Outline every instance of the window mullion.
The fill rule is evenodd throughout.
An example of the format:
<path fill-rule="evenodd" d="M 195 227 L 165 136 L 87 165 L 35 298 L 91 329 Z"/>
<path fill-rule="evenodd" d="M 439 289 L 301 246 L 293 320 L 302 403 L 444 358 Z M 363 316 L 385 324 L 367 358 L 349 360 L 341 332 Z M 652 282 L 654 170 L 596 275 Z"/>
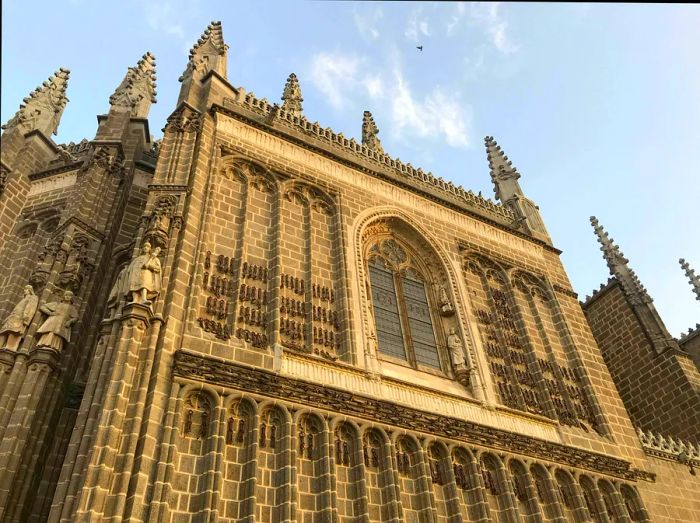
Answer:
<path fill-rule="evenodd" d="M 406 307 L 406 303 L 403 291 L 402 279 L 400 273 L 397 271 L 393 273 L 399 311 L 400 320 L 402 323 L 402 330 L 404 339 L 404 343 L 407 359 L 409 363 L 412 367 L 417 368 L 417 362 L 414 351 L 410 324 Z"/>

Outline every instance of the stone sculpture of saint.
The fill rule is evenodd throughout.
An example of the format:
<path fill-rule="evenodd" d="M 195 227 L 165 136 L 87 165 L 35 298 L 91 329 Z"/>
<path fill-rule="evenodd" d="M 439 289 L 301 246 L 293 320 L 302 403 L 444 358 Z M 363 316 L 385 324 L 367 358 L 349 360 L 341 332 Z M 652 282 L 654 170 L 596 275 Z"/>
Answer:
<path fill-rule="evenodd" d="M 37 334 L 40 335 L 37 344 L 38 346 L 51 348 L 60 353 L 63 349 L 64 345 L 70 341 L 71 328 L 78 318 L 78 313 L 76 308 L 72 303 L 74 294 L 70 291 L 65 291 L 61 302 L 54 302 L 46 303 L 39 308 L 40 311 L 48 316 L 44 322 L 37 330 Z"/>
<path fill-rule="evenodd" d="M 132 260 L 128 268 L 128 290 L 132 297 L 131 301 L 146 304 L 150 304 L 152 299 L 156 298 L 160 292 L 161 288 L 161 266 L 158 256 L 161 250 L 159 246 L 151 252 L 151 243 L 147 242 L 143 245 L 141 254 Z"/>
<path fill-rule="evenodd" d="M 462 341 L 454 328 L 450 328 L 447 338 L 447 343 L 452 363 L 455 368 L 462 368 L 466 367 L 466 360 Z"/>
<path fill-rule="evenodd" d="M 24 297 L 18 302 L 0 327 L 0 348 L 5 348 L 15 351 L 18 349 L 20 341 L 32 319 L 37 309 L 38 302 L 38 298 L 35 294 L 31 285 L 24 286 Z"/>

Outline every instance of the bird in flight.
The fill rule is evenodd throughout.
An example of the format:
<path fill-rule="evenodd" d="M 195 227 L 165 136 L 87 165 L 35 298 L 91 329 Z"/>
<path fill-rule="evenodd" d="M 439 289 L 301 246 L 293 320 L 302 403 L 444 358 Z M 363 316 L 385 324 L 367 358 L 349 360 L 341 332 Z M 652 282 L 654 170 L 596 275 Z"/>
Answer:
<path fill-rule="evenodd" d="M 417 46 L 416 48 L 420 51 L 422 52 L 423 48 L 422 44 L 421 46 Z"/>

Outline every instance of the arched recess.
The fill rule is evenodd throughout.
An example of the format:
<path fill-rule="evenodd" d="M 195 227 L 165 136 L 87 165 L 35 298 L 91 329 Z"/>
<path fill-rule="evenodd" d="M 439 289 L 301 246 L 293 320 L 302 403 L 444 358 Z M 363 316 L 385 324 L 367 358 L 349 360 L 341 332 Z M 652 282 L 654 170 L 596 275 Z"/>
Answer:
<path fill-rule="evenodd" d="M 489 507 L 489 513 L 493 521 L 504 522 L 518 521 L 517 510 L 514 504 L 508 484 L 503 463 L 499 458 L 492 454 L 487 453 L 480 456 L 480 460 L 482 479 L 486 501 Z"/>
<path fill-rule="evenodd" d="M 454 299 L 459 293 L 451 265 L 434 240 L 418 225 L 400 211 L 385 208 L 368 211 L 356 220 L 353 242 L 356 256 L 361 308 L 365 338 L 365 365 L 374 371 L 379 367 L 378 359 L 452 377 L 473 388 L 477 379 L 473 372 L 475 359 L 470 335 L 460 318 L 464 317 L 462 301 Z M 454 335 L 451 341 L 452 351 L 448 348 L 448 337 L 452 331 Z"/>
<path fill-rule="evenodd" d="M 394 442 L 394 457 L 395 469 L 398 474 L 398 483 L 403 521 L 412 522 L 430 521 L 432 509 L 430 500 L 428 480 L 421 446 L 413 436 L 406 434 L 397 436 Z"/>
<path fill-rule="evenodd" d="M 377 521 L 397 523 L 401 521 L 399 506 L 399 496 L 397 480 L 394 474 L 394 469 L 392 465 L 391 448 L 388 437 L 384 431 L 378 428 L 372 427 L 365 430 L 362 436 L 362 451 L 365 470 L 365 475 L 369 521 Z"/>
<path fill-rule="evenodd" d="M 621 496 L 628 515 L 631 520 L 636 523 L 644 523 L 651 522 L 649 515 L 642 502 L 641 498 L 635 488 L 629 485 L 620 485 L 620 494 Z"/>
<path fill-rule="evenodd" d="M 457 488 L 459 492 L 458 497 L 461 499 L 460 508 L 463 521 L 481 521 L 488 520 L 489 516 L 488 504 L 485 498 L 485 492 L 481 487 L 480 483 L 481 469 L 480 464 L 475 458 L 472 452 L 463 447 L 454 447 L 451 452 L 453 472 Z"/>
<path fill-rule="evenodd" d="M 629 523 L 631 520 L 620 495 L 613 485 L 607 479 L 598 479 L 598 488 L 601 494 L 607 515 L 609 520 L 614 523 Z"/>
<path fill-rule="evenodd" d="M 584 499 L 579 487 L 574 479 L 569 472 L 561 469 L 557 469 L 554 475 L 554 479 L 558 488 L 558 492 L 564 514 L 568 521 L 579 522 L 583 522 L 589 520 Z"/>
<path fill-rule="evenodd" d="M 579 477 L 579 481 L 583 494 L 584 500 L 589 517 L 596 523 L 608 523 L 608 518 L 606 512 L 606 507 L 604 503 L 600 492 L 592 479 L 587 476 L 583 475 Z"/>
<path fill-rule="evenodd" d="M 336 496 L 335 505 L 337 509 L 339 521 L 346 523 L 360 521 L 362 517 L 366 517 L 368 500 L 366 494 L 364 474 L 364 466 L 359 428 L 353 423 L 346 421 L 342 421 L 335 424 L 332 429 L 334 438 L 333 445 L 335 472 L 335 486 L 333 490 Z"/>
<path fill-rule="evenodd" d="M 312 523 L 322 523 L 330 520 L 332 508 L 331 499 L 331 476 L 329 455 L 330 451 L 329 434 L 324 420 L 317 415 L 306 412 L 296 414 L 296 481 L 298 497 L 297 510 L 297 520 L 302 521 L 308 521 Z"/>
<path fill-rule="evenodd" d="M 523 463 L 516 459 L 511 459 L 508 463 L 508 468 L 519 515 L 526 523 L 538 521 L 541 521 L 542 515 L 533 484 L 531 476 Z"/>
<path fill-rule="evenodd" d="M 512 297 L 512 292 L 505 268 L 496 262 L 482 255 L 475 253 L 467 253 L 464 258 L 463 275 L 471 293 L 471 297 L 483 344 L 500 402 L 509 407 L 538 414 L 548 414 L 547 402 L 538 383 L 538 376 L 533 372 L 532 365 L 534 357 L 526 343 L 526 337 L 519 324 L 516 307 Z"/>
<path fill-rule="evenodd" d="M 428 470 L 430 475 L 433 494 L 438 523 L 445 523 L 455 521 L 460 521 L 461 514 L 460 503 L 460 496 L 457 490 L 457 485 L 453 474 L 454 470 L 452 464 L 449 451 L 443 442 L 432 441 L 427 447 Z"/>
<path fill-rule="evenodd" d="M 546 521 L 558 521 L 561 517 L 561 509 L 559 506 L 559 499 L 549 473 L 542 465 L 536 463 L 530 466 L 530 473 L 532 477 L 535 488 L 536 496 L 538 502 L 544 515 Z"/>
<path fill-rule="evenodd" d="M 341 224 L 336 202 L 332 196 L 319 188 L 297 180 L 290 180 L 282 186 L 280 234 L 278 242 L 280 275 L 279 296 L 279 321 L 280 343 L 287 348 L 313 354 L 331 360 L 340 359 L 347 362 L 352 362 L 343 334 L 347 323 L 343 317 L 344 290 Z"/>
<path fill-rule="evenodd" d="M 292 502 L 293 494 L 293 469 L 291 441 L 292 437 L 291 431 L 292 423 L 290 414 L 283 406 L 270 403 L 264 403 L 259 406 L 259 412 L 257 432 L 257 462 L 255 496 L 256 500 L 266 500 L 257 502 L 255 511 L 256 515 L 255 521 L 289 521 L 294 519 Z"/>
<path fill-rule="evenodd" d="M 176 440 L 175 471 L 172 483 L 173 497 L 178 502 L 170 509 L 177 519 L 178 512 L 183 517 L 204 518 L 211 510 L 211 493 L 215 463 L 216 446 L 215 423 L 215 408 L 217 401 L 213 393 L 207 390 L 182 387 L 182 411 Z"/>
<path fill-rule="evenodd" d="M 225 410 L 225 427 L 222 476 L 223 482 L 222 494 L 219 505 L 219 513 L 222 518 L 227 518 L 231 521 L 252 521 L 255 513 L 255 502 L 256 451 L 257 443 L 255 437 L 257 418 L 257 406 L 254 400 L 246 398 L 237 397 L 232 400 Z"/>
<path fill-rule="evenodd" d="M 526 324 L 535 327 L 529 330 L 529 341 L 535 353 L 538 369 L 544 380 L 546 390 L 552 401 L 557 417 L 561 423 L 580 427 L 586 430 L 595 429 L 600 431 L 594 412 L 594 406 L 584 387 L 583 370 L 575 355 L 575 349 L 571 347 L 562 322 L 562 316 L 555 298 L 545 281 L 540 278 L 521 270 L 516 270 L 511 274 L 516 302 Z"/>
<path fill-rule="evenodd" d="M 269 317 L 268 299 L 272 286 L 270 274 L 274 253 L 279 210 L 279 182 L 277 176 L 262 166 L 234 155 L 228 155 L 221 158 L 217 176 L 213 179 L 203 225 L 204 232 L 198 272 L 202 286 L 197 305 L 197 320 L 203 336 L 211 336 L 226 340 L 234 336 L 242 343 L 258 348 L 268 347 L 269 341 L 268 323 Z"/>

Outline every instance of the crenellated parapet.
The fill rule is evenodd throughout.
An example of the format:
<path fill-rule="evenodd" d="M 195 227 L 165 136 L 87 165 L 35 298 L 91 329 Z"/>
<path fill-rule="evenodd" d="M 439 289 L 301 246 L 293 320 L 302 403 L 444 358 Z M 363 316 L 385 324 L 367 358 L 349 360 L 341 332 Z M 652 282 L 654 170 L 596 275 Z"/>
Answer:
<path fill-rule="evenodd" d="M 645 453 L 653 456 L 680 462 L 691 466 L 691 473 L 694 475 L 693 467 L 700 467 L 700 444 L 695 444 L 670 436 L 663 436 L 662 434 L 651 431 L 645 431 L 637 427 L 637 433 Z"/>
<path fill-rule="evenodd" d="M 353 138 L 348 139 L 341 133 L 336 133 L 330 128 L 324 128 L 317 122 L 310 122 L 305 116 L 297 116 L 274 104 L 270 104 L 266 98 L 258 99 L 253 92 L 246 92 L 240 88 L 237 98 L 224 98 L 224 106 L 240 105 L 262 117 L 269 122 L 282 123 L 306 135 L 320 140 L 364 160 L 368 160 L 391 169 L 410 182 L 423 186 L 428 186 L 459 200 L 471 207 L 477 208 L 498 221 L 513 224 L 516 220 L 515 214 L 508 208 L 476 194 L 440 177 L 436 177 L 430 172 L 426 172 L 419 168 L 415 168 L 409 163 L 403 163 L 399 158 L 394 158 L 380 150 L 374 150 L 365 144 L 359 143 Z"/>

